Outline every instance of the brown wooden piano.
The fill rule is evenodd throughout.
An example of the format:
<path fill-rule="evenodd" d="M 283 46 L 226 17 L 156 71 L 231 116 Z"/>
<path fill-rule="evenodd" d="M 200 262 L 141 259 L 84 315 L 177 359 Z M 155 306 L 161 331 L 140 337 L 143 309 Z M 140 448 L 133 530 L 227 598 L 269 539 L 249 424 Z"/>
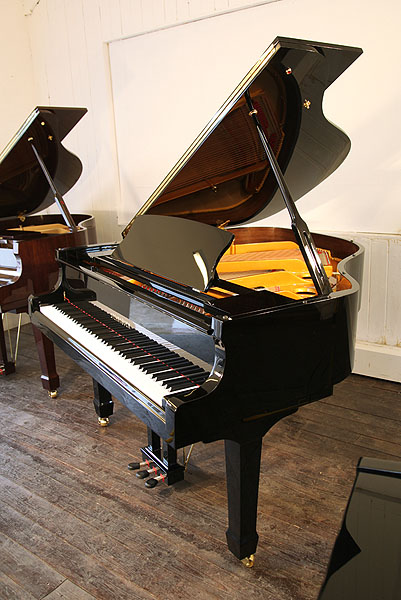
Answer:
<path fill-rule="evenodd" d="M 332 394 L 333 386 L 351 373 L 353 358 L 363 255 L 363 249 L 349 240 L 310 233 L 294 202 L 328 176 L 340 165 L 350 149 L 349 137 L 323 117 L 322 108 L 323 93 L 360 54 L 361 49 L 278 37 L 253 67 L 124 231 L 122 242 L 61 250 L 57 254 L 64 273 L 55 292 L 30 299 L 31 321 L 64 350 L 94 379 L 94 406 L 103 424 L 113 412 L 113 395 L 126 405 L 148 427 L 148 443 L 142 449 L 142 460 L 130 465 L 151 489 L 163 481 L 169 485 L 183 478 L 185 465 L 177 461 L 177 450 L 201 441 L 225 440 L 228 500 L 227 544 L 235 556 L 252 566 L 258 538 L 256 527 L 259 473 L 262 438 L 275 423 L 304 405 Z M 280 210 L 288 210 L 291 229 L 249 225 Z"/>
<path fill-rule="evenodd" d="M 81 161 L 62 146 L 61 142 L 87 111 L 81 108 L 36 107 L 0 155 L 0 310 L 2 314 L 11 311 L 17 313 L 28 312 L 28 296 L 45 293 L 53 289 L 58 279 L 59 266 L 55 258 L 55 249 L 95 242 L 95 225 L 93 216 L 82 214 L 69 215 L 62 197 L 77 181 L 82 171 Z M 33 327 L 42 373 L 42 385 L 53 396 L 59 385 L 59 379 L 56 371 L 53 344 L 37 328 Z M 7 355 L 2 319 L 0 315 L 0 372 L 6 375 L 15 371 L 15 364 Z M 54 203 L 58 203 L 61 213 L 36 215 Z"/>

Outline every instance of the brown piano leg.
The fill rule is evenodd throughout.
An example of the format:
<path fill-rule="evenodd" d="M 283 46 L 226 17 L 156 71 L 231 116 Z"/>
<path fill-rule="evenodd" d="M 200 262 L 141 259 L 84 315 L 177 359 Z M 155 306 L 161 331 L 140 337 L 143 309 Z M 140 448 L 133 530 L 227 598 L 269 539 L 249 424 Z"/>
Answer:
<path fill-rule="evenodd" d="M 60 384 L 58 375 L 56 371 L 55 359 L 53 342 L 48 339 L 37 327 L 32 324 L 33 331 L 39 358 L 42 373 L 41 380 L 43 388 L 48 391 L 50 397 L 57 397 L 57 389 Z"/>
<path fill-rule="evenodd" d="M 248 566 L 253 566 L 253 554 L 255 553 L 258 541 L 258 535 L 256 529 L 259 479 L 262 438 L 256 438 L 255 440 L 244 442 L 237 442 L 230 440 L 225 440 L 226 471 L 228 503 L 228 528 L 226 534 L 228 547 L 233 554 Z"/>
<path fill-rule="evenodd" d="M 0 374 L 8 375 L 15 372 L 15 366 L 14 362 L 8 360 L 3 325 L 2 315 L 0 312 Z"/>
<path fill-rule="evenodd" d="M 98 416 L 98 421 L 101 426 L 107 426 L 109 423 L 109 418 L 113 413 L 114 402 L 113 401 L 110 392 L 106 389 L 93 378 L 94 398 L 94 404 L 95 410 Z"/>

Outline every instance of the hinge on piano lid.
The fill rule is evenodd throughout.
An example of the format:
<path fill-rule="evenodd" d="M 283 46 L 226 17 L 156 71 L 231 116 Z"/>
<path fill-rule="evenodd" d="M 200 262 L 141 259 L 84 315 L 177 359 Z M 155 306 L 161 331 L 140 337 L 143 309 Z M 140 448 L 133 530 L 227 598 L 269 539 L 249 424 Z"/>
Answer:
<path fill-rule="evenodd" d="M 230 220 L 227 220 L 218 225 L 218 228 L 224 230 L 226 230 L 226 226 L 230 223 Z"/>

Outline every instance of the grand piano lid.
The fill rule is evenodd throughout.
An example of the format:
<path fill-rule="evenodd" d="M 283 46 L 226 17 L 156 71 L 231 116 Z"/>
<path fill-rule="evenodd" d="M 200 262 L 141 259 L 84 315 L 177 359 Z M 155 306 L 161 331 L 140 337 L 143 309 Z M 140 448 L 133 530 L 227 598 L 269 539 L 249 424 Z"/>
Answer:
<path fill-rule="evenodd" d="M 248 223 L 270 216 L 283 208 L 284 204 L 243 96 L 248 89 L 265 133 L 277 158 L 293 199 L 298 199 L 321 182 L 339 166 L 349 152 L 350 140 L 342 131 L 326 120 L 322 110 L 323 94 L 329 86 L 363 51 L 358 48 L 278 37 L 251 69 L 139 211 L 123 232 L 124 238 L 136 216 L 147 214 L 181 217 L 212 225 L 235 225 Z"/>
<path fill-rule="evenodd" d="M 59 193 L 64 194 L 75 184 L 82 172 L 82 165 L 80 160 L 62 146 L 61 142 L 88 110 L 84 108 L 52 107 L 36 107 L 22 125 L 10 142 L 0 154 L 0 220 L 15 217 L 21 217 L 44 210 L 54 203 L 54 195 L 45 176 L 32 148 L 32 142 L 42 159 Z"/>

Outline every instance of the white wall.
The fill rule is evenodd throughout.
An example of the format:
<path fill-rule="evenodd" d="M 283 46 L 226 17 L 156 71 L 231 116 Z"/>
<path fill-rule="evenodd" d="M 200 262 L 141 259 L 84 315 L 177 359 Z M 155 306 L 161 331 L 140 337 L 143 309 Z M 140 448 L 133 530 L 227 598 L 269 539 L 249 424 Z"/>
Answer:
<path fill-rule="evenodd" d="M 393 59 L 401 56 L 397 38 L 401 15 L 401 3 L 392 2 L 391 19 L 378 3 L 338 0 L 334 3 L 323 0 L 282 0 L 278 2 L 205 20 L 116 41 L 110 44 L 110 51 L 114 106 L 117 122 L 117 137 L 123 198 L 123 221 L 129 219 L 127 207 L 141 205 L 217 110 L 265 49 L 277 35 L 362 46 L 364 53 L 326 92 L 323 107 L 327 118 L 346 131 L 352 141 L 352 151 L 338 171 L 297 204 L 312 230 L 355 231 L 393 233 L 401 233 L 401 215 L 399 199 L 401 192 L 401 121 L 399 117 L 401 86 L 395 75 Z M 284 212 L 270 221 L 283 226 L 288 224 L 288 214 Z"/>
<path fill-rule="evenodd" d="M 346 131 L 353 143 L 351 153 L 341 168 L 330 178 L 298 203 L 299 209 L 312 230 L 333 230 L 368 235 L 369 240 L 374 240 L 376 232 L 395 240 L 401 231 L 400 191 L 401 183 L 401 130 L 399 112 L 401 85 L 398 73 L 401 56 L 401 48 L 398 44 L 401 5 L 398 0 L 389 0 L 379 3 L 368 0 L 279 0 L 275 2 L 257 2 L 245 0 L 0 0 L 0 24 L 6 34 L 7 59 L 17 39 L 22 38 L 9 75 L 15 79 L 1 100 L 4 104 L 3 113 L 13 117 L 6 123 L 12 134 L 34 106 L 40 104 L 86 106 L 89 112 L 66 140 L 66 146 L 80 156 L 84 166 L 83 176 L 66 197 L 71 211 L 86 211 L 96 215 L 100 240 L 117 239 L 123 223 L 118 224 L 117 211 L 120 204 L 120 182 L 117 158 L 113 98 L 108 48 L 123 38 L 146 35 L 150 32 L 193 21 L 200 21 L 199 33 L 193 43 L 210 45 L 208 31 L 219 37 L 219 44 L 229 44 L 232 60 L 227 68 L 237 65 L 242 55 L 251 52 L 257 57 L 276 35 L 288 36 L 361 46 L 365 52 L 326 94 L 324 109 L 327 117 Z M 384 287 L 377 298 L 365 299 L 364 314 L 359 331 L 360 341 L 384 349 L 396 357 L 396 365 L 386 377 L 401 380 L 401 322 L 388 321 L 379 332 L 379 323 L 386 306 L 396 306 L 399 299 L 399 278 L 382 280 L 374 247 L 369 257 L 369 289 L 375 291 L 374 279 Z M 159 169 L 167 168 L 155 134 L 144 127 L 132 140 L 132 156 L 139 155 Z M 187 59 L 191 53 L 184 52 L 174 67 L 185 88 L 185 76 L 191 66 Z M 139 72 L 149 57 L 140 52 L 125 56 L 133 72 Z M 388 262 L 392 274 L 401 272 L 396 252 Z M 29 68 L 29 48 L 25 33 L 27 27 L 32 55 L 32 74 Z M 133 199 L 140 193 L 138 180 L 132 180 Z M 275 220 L 278 225 L 286 225 L 289 221 L 284 213 Z M 378 376 L 368 361 L 361 371 Z M 169 49 L 155 45 L 155 51 L 162 55 Z M 131 104 L 134 113 L 136 105 L 135 96 Z M 153 77 L 158 78 L 157 62 Z M 138 85 L 138 98 L 144 91 Z"/>
<path fill-rule="evenodd" d="M 1 82 L 0 105 L 0 147 L 3 148 L 13 136 L 19 126 L 32 110 L 35 101 L 34 84 L 32 69 L 32 59 L 28 31 L 28 24 L 24 16 L 21 3 L 13 0 L 0 0 L 0 66 Z"/>

